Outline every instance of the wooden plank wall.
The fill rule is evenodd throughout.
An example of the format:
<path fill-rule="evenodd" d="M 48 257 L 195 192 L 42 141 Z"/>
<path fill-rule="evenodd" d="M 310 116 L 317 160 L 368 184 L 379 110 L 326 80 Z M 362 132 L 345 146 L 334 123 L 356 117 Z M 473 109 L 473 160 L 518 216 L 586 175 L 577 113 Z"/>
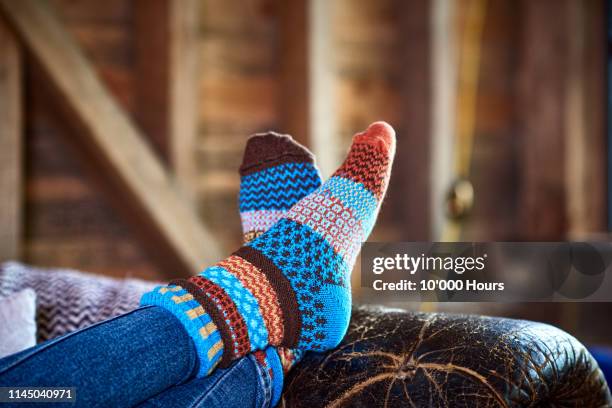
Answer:
<path fill-rule="evenodd" d="M 197 196 L 201 214 L 227 248 L 237 247 L 241 241 L 237 194 L 239 183 L 237 170 L 241 162 L 245 141 L 250 134 L 271 129 L 281 130 L 279 124 L 277 55 L 278 51 L 276 11 L 268 1 L 258 0 L 246 2 L 238 0 L 203 0 L 200 5 L 200 58 L 198 136 L 196 145 L 197 187 Z"/>
<path fill-rule="evenodd" d="M 603 189 L 566 208 L 565 203 L 589 180 L 596 187 L 603 177 L 603 150 L 597 145 L 602 113 L 597 110 L 601 79 L 596 62 L 600 1 L 586 2 L 581 27 L 590 27 L 583 41 L 591 47 L 573 52 L 574 58 L 584 58 L 585 66 L 572 66 L 562 74 L 550 74 L 551 65 L 543 65 L 540 51 L 557 61 L 571 30 L 563 20 L 547 18 L 546 6 L 567 15 L 570 0 L 557 7 L 555 2 L 488 0 L 485 28 L 472 171 L 477 201 L 463 238 L 470 240 L 564 239 L 570 230 L 582 234 L 602 230 Z M 309 101 L 291 99 L 291 88 L 296 98 L 309 97 L 307 89 L 292 82 L 291 65 L 281 60 L 287 53 L 282 20 L 290 13 L 273 0 L 201 0 L 198 4 L 197 51 L 197 119 L 190 187 L 201 215 L 226 249 L 240 244 L 237 196 L 239 181 L 237 171 L 247 136 L 268 129 L 299 132 Z M 441 203 L 429 202 L 429 182 L 431 117 L 430 14 L 429 1 L 376 0 L 335 0 L 331 11 L 334 81 L 338 155 L 348 146 L 352 135 L 374 120 L 387 120 L 398 129 L 398 157 L 391 186 L 373 240 L 430 240 L 430 210 Z M 35 263 L 74 267 L 115 275 L 131 274 L 155 278 L 163 276 L 126 223 L 107 205 L 105 197 L 86 175 L 69 146 L 57 136 L 64 131 L 47 107 L 53 103 L 37 90 L 35 72 L 27 71 L 26 112 L 27 116 L 25 260 Z M 53 0 L 62 18 L 94 64 L 106 84 L 128 112 L 138 119 L 138 101 L 144 99 L 136 59 L 140 47 L 136 42 L 135 1 Z M 596 158 L 598 166 L 584 168 L 584 162 L 570 157 L 568 161 L 581 167 L 580 178 L 567 181 L 557 165 L 545 157 L 551 144 L 558 147 L 566 142 L 566 126 L 583 130 L 589 142 L 580 149 Z M 586 128 L 564 122 L 563 107 L 545 102 L 567 96 L 559 90 L 577 70 L 592 76 L 582 86 Z M 153 143 L 163 157 L 172 157 L 161 132 L 156 135 Z M 537 128 L 540 118 L 551 125 L 544 130 Z M 303 81 L 306 72 L 296 72 L 295 81 Z M 306 129 L 298 137 L 309 145 Z M 293 40 L 299 43 L 300 27 L 296 27 Z M 539 116 L 532 106 L 549 109 Z M 582 225 L 577 225 L 586 213 L 590 218 Z M 552 220 L 545 233 L 539 226 Z M 539 153 L 528 152 L 530 142 Z M 543 180 L 551 174 L 552 184 Z M 156 129 L 156 123 L 142 126 Z M 293 16 L 299 24 L 308 23 Z"/>
<path fill-rule="evenodd" d="M 26 141 L 26 228 L 25 261 L 35 264 L 63 267 L 71 267 L 116 276 L 136 276 L 160 279 L 163 275 L 144 249 L 127 223 L 110 206 L 109 201 L 84 169 L 78 158 L 78 152 L 61 136 L 67 131 L 51 108 L 54 103 L 41 89 L 40 78 L 29 63 L 26 84 L 28 92 L 26 99 L 27 132 Z M 53 5 L 64 23 L 94 64 L 99 74 L 110 90 L 126 110 L 133 115 L 135 106 L 134 45 L 131 28 L 134 24 L 133 9 L 130 2 L 119 0 L 105 2 L 53 0 Z"/>
<path fill-rule="evenodd" d="M 251 133 L 271 129 L 287 132 L 283 124 L 294 128 L 306 117 L 307 101 L 294 101 L 282 86 L 291 82 L 286 63 L 278 60 L 287 54 L 284 40 L 278 37 L 283 28 L 279 18 L 287 18 L 287 10 L 268 1 L 258 0 L 245 3 L 238 0 L 223 1 L 203 0 L 201 11 L 201 81 L 198 162 L 201 176 L 199 197 L 202 214 L 228 247 L 239 244 L 236 194 L 239 181 L 237 172 L 246 138 Z M 333 47 L 334 88 L 340 151 L 333 153 L 340 159 L 346 150 L 354 133 L 361 130 L 374 120 L 385 120 L 397 127 L 403 126 L 401 103 L 402 88 L 397 86 L 402 77 L 401 66 L 403 60 L 396 58 L 407 45 L 402 39 L 402 15 L 396 11 L 405 3 L 399 0 L 368 1 L 337 0 L 331 8 L 332 36 L 329 40 Z M 392 207 L 403 212 L 401 196 L 398 192 L 395 203 L 390 200 L 386 205 L 377 235 L 379 239 L 405 236 L 405 230 L 394 217 Z M 411 63 L 417 76 L 427 71 L 427 60 L 415 58 Z M 412 43 L 427 39 L 426 31 L 411 38 Z M 293 97 L 309 96 L 307 90 L 299 89 Z M 416 149 L 403 158 L 409 160 L 422 152 Z M 303 81 L 304 73 L 297 70 L 294 81 Z M 304 131 L 297 138 L 309 145 Z M 423 130 L 426 125 L 417 124 L 415 130 Z M 416 138 L 427 139 L 424 132 Z M 299 41 L 292 32 L 293 41 Z M 418 28 L 427 29 L 425 23 Z M 421 209 L 427 205 L 416 205 Z M 427 122 L 424 117 L 419 123 Z"/>

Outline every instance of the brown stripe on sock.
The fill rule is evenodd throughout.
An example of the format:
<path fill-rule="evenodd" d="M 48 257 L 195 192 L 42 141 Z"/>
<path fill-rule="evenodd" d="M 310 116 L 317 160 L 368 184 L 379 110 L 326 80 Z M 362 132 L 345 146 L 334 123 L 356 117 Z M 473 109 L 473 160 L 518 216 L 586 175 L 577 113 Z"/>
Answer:
<path fill-rule="evenodd" d="M 179 279 L 169 283 L 179 285 L 193 295 L 196 301 L 198 301 L 210 316 L 219 329 L 224 345 L 223 355 L 220 362 L 220 367 L 224 368 L 230 365 L 232 361 L 245 355 L 250 352 L 250 344 L 246 324 L 238 311 L 236 306 L 230 297 L 226 294 L 224 290 L 213 282 L 200 276 L 195 276 L 188 279 Z M 235 334 L 238 345 L 238 351 L 234 354 L 234 341 L 231 333 Z M 221 310 L 227 311 L 227 317 L 224 316 Z M 215 298 L 219 300 L 219 305 L 212 299 Z M 227 320 L 231 323 L 228 325 Z"/>
<path fill-rule="evenodd" d="M 239 171 L 240 175 L 243 176 L 258 172 L 265 169 L 278 166 L 279 165 L 287 163 L 313 163 L 313 160 L 307 157 L 302 156 L 284 155 L 273 160 L 267 161 L 249 166 L 248 168 L 241 167 Z"/>
<path fill-rule="evenodd" d="M 262 253 L 256 249 L 245 245 L 233 254 L 242 258 L 258 268 L 261 272 L 265 274 L 274 290 L 283 312 L 284 338 L 281 345 L 285 347 L 293 348 L 297 346 L 301 329 L 301 318 L 298 306 L 297 299 L 288 279 L 283 274 L 281 270 L 267 257 Z"/>
<path fill-rule="evenodd" d="M 181 287 L 191 294 L 192 294 L 194 298 L 206 311 L 211 317 L 220 333 L 224 343 L 228 340 L 231 342 L 227 344 L 232 344 L 231 330 L 221 313 L 213 301 L 196 285 L 185 279 L 175 279 L 168 284 L 173 285 L 177 285 Z M 222 361 L 227 360 L 233 360 L 233 347 L 224 347 Z"/>
<path fill-rule="evenodd" d="M 240 175 L 244 176 L 250 174 L 285 163 L 314 163 L 314 157 L 307 149 L 296 142 L 288 135 L 284 135 L 273 132 L 252 135 L 248 141 L 246 146 L 242 164 L 239 170 Z"/>

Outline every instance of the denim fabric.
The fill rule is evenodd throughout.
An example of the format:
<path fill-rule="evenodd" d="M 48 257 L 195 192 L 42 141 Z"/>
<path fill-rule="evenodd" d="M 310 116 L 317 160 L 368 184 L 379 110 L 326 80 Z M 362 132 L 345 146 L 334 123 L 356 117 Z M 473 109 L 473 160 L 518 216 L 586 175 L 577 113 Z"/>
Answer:
<path fill-rule="evenodd" d="M 191 339 L 173 315 L 159 307 L 145 307 L 52 340 L 0 360 L 0 386 L 51 386 L 76 387 L 76 404 L 57 404 L 63 406 L 90 407 L 133 406 L 175 385 L 192 378 L 197 370 L 197 355 Z M 45 407 L 54 405 L 46 402 Z"/>
<path fill-rule="evenodd" d="M 152 408 L 156 407 L 173 408 L 262 408 L 269 407 L 272 397 L 272 381 L 268 372 L 257 363 L 252 354 L 237 361 L 227 369 L 217 369 L 208 377 L 194 379 L 187 383 L 173 387 L 150 399 L 141 404 L 139 408 Z"/>
<path fill-rule="evenodd" d="M 270 346 L 265 349 L 267 362 L 268 362 L 270 370 L 272 371 L 271 398 L 271 406 L 276 406 L 280 400 L 282 392 L 284 381 L 284 373 L 281 361 L 279 354 L 275 347 Z"/>
<path fill-rule="evenodd" d="M 272 399 L 278 400 L 279 395 L 271 395 L 276 391 L 269 373 L 260 367 L 252 355 L 239 360 L 227 369 L 218 369 L 209 377 L 193 379 L 198 369 L 196 349 L 180 323 L 170 312 L 158 307 L 147 306 L 52 340 L 0 360 L 0 386 L 40 387 L 45 386 L 76 387 L 76 404 L 57 404 L 45 403 L 44 406 L 97 407 L 121 407 L 138 405 L 157 407 L 269 407 Z"/>

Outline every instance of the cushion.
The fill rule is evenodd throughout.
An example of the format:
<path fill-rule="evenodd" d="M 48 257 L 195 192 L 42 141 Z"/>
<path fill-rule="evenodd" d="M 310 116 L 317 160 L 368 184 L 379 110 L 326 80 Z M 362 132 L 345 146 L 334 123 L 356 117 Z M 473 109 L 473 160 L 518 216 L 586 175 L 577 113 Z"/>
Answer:
<path fill-rule="evenodd" d="M 36 293 L 31 289 L 24 289 L 10 296 L 0 299 L 0 358 L 13 354 L 31 347 L 36 344 L 36 325 L 35 321 L 36 305 Z"/>

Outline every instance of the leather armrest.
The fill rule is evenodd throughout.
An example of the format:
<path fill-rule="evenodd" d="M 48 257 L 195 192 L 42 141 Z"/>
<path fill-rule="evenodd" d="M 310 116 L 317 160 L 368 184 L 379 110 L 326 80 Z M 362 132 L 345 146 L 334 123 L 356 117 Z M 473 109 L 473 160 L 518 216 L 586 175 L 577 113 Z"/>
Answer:
<path fill-rule="evenodd" d="M 327 353 L 309 353 L 287 376 L 283 398 L 287 407 L 439 407 L 527 407 L 554 406 L 599 407 L 612 406 L 612 401 L 607 384 L 597 364 L 583 345 L 570 335 L 552 326 L 528 321 L 467 315 L 429 314 L 370 307 L 362 307 L 354 309 L 348 333 L 339 347 Z"/>

